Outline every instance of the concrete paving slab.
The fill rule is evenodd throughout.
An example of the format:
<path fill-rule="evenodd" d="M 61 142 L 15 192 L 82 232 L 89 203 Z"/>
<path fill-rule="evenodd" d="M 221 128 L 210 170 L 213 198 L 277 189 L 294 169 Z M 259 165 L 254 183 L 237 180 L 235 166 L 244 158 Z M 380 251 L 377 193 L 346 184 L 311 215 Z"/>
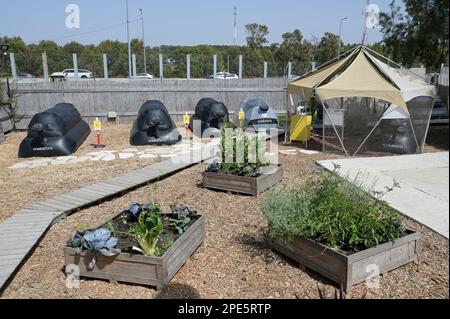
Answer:
<path fill-rule="evenodd" d="M 361 158 L 319 161 L 318 164 L 332 172 L 335 164 L 340 165 L 339 174 L 351 181 L 357 175 L 361 173 L 365 175 L 369 184 L 376 179 L 374 190 L 380 191 L 388 186 L 392 186 L 394 180 L 398 181 L 401 188 L 397 188 L 392 192 L 388 193 L 383 199 L 400 212 L 449 239 L 449 152 L 436 153 L 372 158 Z"/>
<path fill-rule="evenodd" d="M 24 169 L 30 167 L 28 166 L 32 165 L 32 162 L 31 161 L 26 161 L 28 162 L 24 162 L 15 164 L 14 165 L 9 167 L 9 169 L 14 170 Z"/>
<path fill-rule="evenodd" d="M 102 156 L 102 161 L 112 161 L 116 159 L 116 158 L 115 154 L 109 154 L 107 155 L 103 157 Z"/>
<path fill-rule="evenodd" d="M 126 152 L 122 153 L 119 153 L 118 155 L 120 160 L 121 159 L 128 159 L 133 157 L 137 154 L 128 152 Z"/>

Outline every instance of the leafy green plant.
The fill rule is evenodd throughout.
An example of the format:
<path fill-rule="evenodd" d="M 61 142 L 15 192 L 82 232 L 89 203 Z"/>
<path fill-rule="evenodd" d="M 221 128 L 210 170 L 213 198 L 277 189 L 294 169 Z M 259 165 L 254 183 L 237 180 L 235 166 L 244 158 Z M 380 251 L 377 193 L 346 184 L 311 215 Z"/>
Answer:
<path fill-rule="evenodd" d="M 186 207 L 182 206 L 178 207 L 175 205 L 173 205 L 169 208 L 171 208 L 171 212 L 173 216 L 173 217 L 169 218 L 169 227 L 173 232 L 178 234 L 182 234 L 186 231 L 188 227 L 190 222 L 197 216 L 197 212 L 194 210 L 190 210 Z"/>
<path fill-rule="evenodd" d="M 295 188 L 278 187 L 270 191 L 263 199 L 261 205 L 261 210 L 269 224 L 269 236 L 289 241 L 296 236 L 306 237 L 319 242 L 333 249 L 338 248 L 347 251 L 360 251 L 399 238 L 405 230 L 401 222 L 399 214 L 380 199 L 388 192 L 399 186 L 395 182 L 393 187 L 387 188 L 385 192 L 377 193 L 370 190 L 363 181 L 358 180 L 355 185 L 334 174 L 327 174 L 314 181 L 308 181 L 303 186 Z"/>
<path fill-rule="evenodd" d="M 257 135 L 251 135 L 244 133 L 241 129 L 237 129 L 233 132 L 225 123 L 221 131 L 221 141 L 220 145 L 221 157 L 221 162 L 219 167 L 219 171 L 228 174 L 233 174 L 243 176 L 251 176 L 256 174 L 258 168 L 269 165 L 269 163 L 265 157 L 263 145 L 261 138 Z"/>
<path fill-rule="evenodd" d="M 148 209 L 144 209 L 139 216 L 138 223 L 134 228 L 130 230 L 130 234 L 134 236 L 138 242 L 141 248 L 132 247 L 147 256 L 155 256 L 157 252 L 157 246 L 161 235 L 162 235 L 164 227 L 163 224 L 163 219 L 160 207 L 157 205 L 151 205 Z"/>
<path fill-rule="evenodd" d="M 173 244 L 174 242 L 172 238 L 169 238 L 167 239 L 156 247 L 155 255 L 159 257 L 163 255 Z"/>

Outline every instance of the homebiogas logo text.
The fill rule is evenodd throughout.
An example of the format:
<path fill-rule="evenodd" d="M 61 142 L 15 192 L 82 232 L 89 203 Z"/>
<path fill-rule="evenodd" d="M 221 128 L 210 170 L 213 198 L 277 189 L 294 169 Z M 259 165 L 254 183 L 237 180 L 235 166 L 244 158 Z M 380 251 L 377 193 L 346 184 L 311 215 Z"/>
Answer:
<path fill-rule="evenodd" d="M 246 164 L 255 164 L 259 162 L 264 162 L 274 164 L 278 164 L 278 154 L 279 130 L 274 128 L 258 130 L 250 129 L 244 130 L 240 128 L 222 128 L 210 127 L 202 130 L 202 121 L 194 119 L 192 127 L 193 130 L 192 139 L 183 140 L 183 143 L 191 145 L 190 150 L 181 155 L 172 157 L 170 160 L 177 164 L 185 164 L 207 160 L 220 157 L 222 163 Z"/>

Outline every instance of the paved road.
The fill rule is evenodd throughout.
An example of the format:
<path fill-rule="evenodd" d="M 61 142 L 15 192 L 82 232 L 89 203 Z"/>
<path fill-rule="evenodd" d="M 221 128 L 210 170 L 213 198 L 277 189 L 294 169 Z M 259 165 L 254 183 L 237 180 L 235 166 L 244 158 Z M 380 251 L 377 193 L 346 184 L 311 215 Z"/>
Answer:
<path fill-rule="evenodd" d="M 383 197 L 391 206 L 407 216 L 426 226 L 445 237 L 449 239 L 449 152 L 411 155 L 371 158 L 360 158 L 339 160 L 321 161 L 317 163 L 328 170 L 333 170 L 333 163 L 341 166 L 339 174 L 346 177 L 350 180 L 358 173 L 368 174 L 368 180 L 377 179 L 375 190 L 381 190 L 392 185 L 394 179 L 399 182 L 401 187 Z"/>

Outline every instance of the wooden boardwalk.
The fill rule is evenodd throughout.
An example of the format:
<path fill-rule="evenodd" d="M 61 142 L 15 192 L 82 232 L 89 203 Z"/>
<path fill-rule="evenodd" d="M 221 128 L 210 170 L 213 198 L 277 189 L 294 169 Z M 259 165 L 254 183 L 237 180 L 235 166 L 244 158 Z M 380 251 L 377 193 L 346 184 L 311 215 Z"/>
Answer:
<path fill-rule="evenodd" d="M 18 212 L 0 224 L 0 294 L 7 284 L 43 237 L 49 228 L 63 218 L 79 209 L 98 203 L 106 199 L 155 181 L 217 155 L 217 149 L 210 145 L 206 146 L 201 150 L 194 151 L 190 159 L 177 160 L 177 157 L 153 164 L 141 169 L 135 170 L 119 176 L 51 198 L 33 205 Z"/>

